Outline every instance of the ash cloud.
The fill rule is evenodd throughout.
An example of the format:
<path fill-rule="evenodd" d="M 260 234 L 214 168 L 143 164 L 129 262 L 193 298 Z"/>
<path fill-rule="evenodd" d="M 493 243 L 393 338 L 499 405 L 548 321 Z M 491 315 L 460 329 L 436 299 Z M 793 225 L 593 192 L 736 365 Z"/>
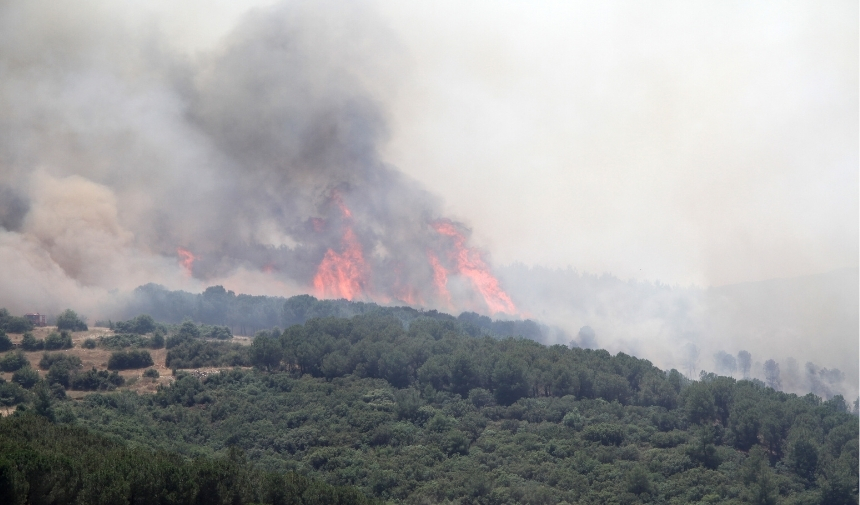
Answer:
<path fill-rule="evenodd" d="M 0 304 L 19 310 L 57 310 L 71 299 L 92 315 L 102 310 L 111 290 L 122 292 L 150 281 L 174 288 L 197 289 L 216 283 L 251 292 L 288 295 L 308 290 L 317 267 L 328 249 L 338 249 L 345 225 L 353 227 L 373 272 L 364 294 L 382 302 L 402 300 L 431 305 L 438 299 L 426 250 L 445 250 L 445 240 L 430 227 L 440 216 L 440 203 L 411 179 L 381 161 L 377 148 L 388 136 L 384 104 L 404 58 L 384 25 L 360 2 L 288 2 L 250 11 L 220 43 L 207 52 L 189 56 L 173 50 L 158 29 L 158 20 L 114 2 L 85 1 L 71 6 L 38 1 L 4 1 L 0 7 L 0 192 L 0 253 L 14 269 L 0 283 Z M 461 308 L 484 309 L 472 291 L 455 300 Z M 177 257 L 178 247 L 191 251 L 196 259 L 187 273 Z M 347 223 L 332 199 L 337 193 L 355 217 Z"/>

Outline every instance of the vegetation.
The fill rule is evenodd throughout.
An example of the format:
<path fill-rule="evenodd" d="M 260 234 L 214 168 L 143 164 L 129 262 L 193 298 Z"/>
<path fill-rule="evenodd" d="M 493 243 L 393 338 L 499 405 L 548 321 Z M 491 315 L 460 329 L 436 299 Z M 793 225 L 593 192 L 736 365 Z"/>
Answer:
<path fill-rule="evenodd" d="M 28 331 L 23 334 L 21 345 L 21 348 L 26 351 L 34 351 L 43 350 L 45 347 L 45 340 L 37 340 L 32 333 Z"/>
<path fill-rule="evenodd" d="M 80 331 L 87 331 L 88 328 L 85 322 L 79 317 L 77 313 L 70 309 L 67 309 L 57 317 L 57 327 L 59 330 Z"/>
<path fill-rule="evenodd" d="M 21 351 L 9 353 L 0 358 L 0 371 L 7 372 L 12 372 L 16 371 L 29 363 L 27 359 Z"/>
<path fill-rule="evenodd" d="M 0 330 L 0 352 L 4 352 L 10 350 L 15 346 L 4 330 Z"/>
<path fill-rule="evenodd" d="M 163 348 L 165 341 L 164 336 L 159 332 L 156 333 L 149 337 L 131 333 L 127 334 L 117 334 L 99 337 L 97 341 L 94 341 L 94 347 L 98 346 L 110 350 L 116 350 L 125 349 L 131 347 L 156 349 Z"/>
<path fill-rule="evenodd" d="M 124 378 L 119 375 L 117 371 L 108 372 L 107 370 L 97 370 L 94 366 L 91 370 L 84 372 L 75 371 L 70 373 L 69 384 L 69 389 L 75 390 L 92 391 L 111 391 L 124 384 L 125 382 Z"/>
<path fill-rule="evenodd" d="M 145 482 L 128 466 L 139 458 L 177 463 L 168 471 L 146 469 L 149 480 L 192 502 L 204 487 L 196 465 L 220 475 L 218 497 L 240 503 L 298 503 L 271 498 L 291 480 L 348 494 L 350 500 L 365 500 L 364 495 L 396 503 L 474 503 L 478 504 L 611 503 L 760 503 L 858 503 L 858 418 L 841 397 L 798 396 L 777 391 L 763 383 L 703 373 L 696 382 L 623 353 L 543 345 L 524 338 L 499 338 L 473 317 L 377 308 L 351 318 L 311 318 L 301 325 L 259 331 L 250 347 L 206 338 L 205 327 L 189 321 L 166 327 L 166 365 L 175 370 L 173 381 L 147 396 L 124 391 L 91 394 L 76 402 L 64 400 L 63 388 L 109 391 L 124 384 L 117 371 L 80 371 L 80 363 L 64 353 L 45 353 L 38 365 L 49 374 L 26 388 L 16 383 L 0 382 L 0 401 L 55 421 L 42 431 L 58 439 L 57 446 L 22 434 L 15 418 L 0 422 L 0 479 L 12 474 L 15 482 L 75 482 L 73 493 L 80 493 L 91 479 L 109 478 L 111 468 L 124 468 L 116 488 L 119 497 Z M 7 440 L 34 441 L 32 451 L 48 451 L 46 469 L 74 448 L 66 438 L 103 437 L 112 445 L 86 464 L 77 456 L 64 471 L 73 477 L 32 479 L 19 461 L 3 471 Z M 251 365 L 211 374 L 176 369 Z M 134 348 L 113 354 L 127 356 L 148 351 Z M 143 376 L 158 377 L 151 368 Z M 28 412 L 16 417 L 34 419 Z"/>
<path fill-rule="evenodd" d="M 69 349 L 73 347 L 73 344 L 70 331 L 62 329 L 60 333 L 54 332 L 51 333 L 45 338 L 43 346 L 45 350 L 50 350 Z"/>
<path fill-rule="evenodd" d="M 31 389 L 39 380 L 39 375 L 37 371 L 31 368 L 29 365 L 24 366 L 15 371 L 12 376 L 12 381 L 18 384 L 25 389 Z"/>
<path fill-rule="evenodd" d="M 354 489 L 330 486 L 296 474 L 278 474 L 259 471 L 247 462 L 241 451 L 233 450 L 223 457 L 187 459 L 173 453 L 128 446 L 78 427 L 53 424 L 44 416 L 25 414 L 0 420 L 0 502 L 12 505 L 28 503 L 67 503 L 212 504 L 226 503 L 239 505 L 252 503 L 269 504 L 367 504 L 373 502 Z"/>
<path fill-rule="evenodd" d="M 79 424 L 158 449 L 194 456 L 216 457 L 232 445 L 242 449 L 253 464 L 272 473 L 295 471 L 338 485 L 354 486 L 378 498 L 400 502 L 544 503 L 775 503 L 857 503 L 857 420 L 840 396 L 827 401 L 782 393 L 755 383 L 710 375 L 691 382 L 676 371 L 663 372 L 647 362 L 623 354 L 541 345 L 526 339 L 496 339 L 468 333 L 459 319 L 417 318 L 406 328 L 399 319 L 381 311 L 349 319 L 329 318 L 309 320 L 305 325 L 259 333 L 247 351 L 258 370 L 233 370 L 200 378 L 178 372 L 174 383 L 147 397 L 124 393 L 89 397 L 72 408 Z M 220 344 L 191 338 L 168 352 L 196 344 Z"/>
<path fill-rule="evenodd" d="M 109 370 L 120 370 L 146 368 L 153 365 L 154 362 L 149 352 L 144 350 L 132 350 L 128 351 L 120 351 L 112 353 L 109 359 L 107 366 Z"/>
<path fill-rule="evenodd" d="M 13 333 L 20 334 L 33 329 L 33 324 L 25 317 L 12 316 L 6 308 L 0 308 L 0 332 L 7 333 Z"/>
<path fill-rule="evenodd" d="M 174 369 L 188 368 L 248 366 L 250 364 L 248 356 L 248 347 L 237 344 L 197 340 L 188 340 L 176 345 L 167 352 L 165 366 Z"/>
<path fill-rule="evenodd" d="M 147 284 L 136 289 L 128 308 L 129 314 L 150 314 L 158 321 L 177 324 L 187 320 L 222 327 L 209 335 L 204 328 L 202 336 L 209 338 L 228 338 L 222 329 L 243 335 L 251 335 L 261 330 L 302 324 L 311 319 L 327 317 L 347 318 L 378 312 L 383 309 L 374 303 L 352 302 L 345 300 L 320 300 L 308 295 L 300 295 L 289 298 L 245 295 L 226 290 L 221 286 L 212 286 L 199 294 L 168 290 L 162 286 Z M 494 321 L 487 317 L 467 312 L 456 318 L 472 334 L 482 333 L 498 337 L 517 336 L 536 339 L 541 337 L 541 329 L 534 321 Z M 419 318 L 456 319 L 449 315 L 431 311 L 421 311 L 408 307 L 384 308 L 388 314 L 399 319 L 406 325 Z"/>

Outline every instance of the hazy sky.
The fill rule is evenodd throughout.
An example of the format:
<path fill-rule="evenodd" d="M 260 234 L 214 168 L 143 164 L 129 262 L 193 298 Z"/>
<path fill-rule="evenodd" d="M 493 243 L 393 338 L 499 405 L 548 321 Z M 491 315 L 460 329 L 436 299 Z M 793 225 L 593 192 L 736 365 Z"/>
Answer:
<path fill-rule="evenodd" d="M 410 2 L 378 0 L 374 3 L 401 45 L 402 60 L 393 65 L 381 99 L 390 115 L 390 139 L 383 157 L 442 197 L 448 212 L 474 226 L 475 240 L 491 251 L 495 263 L 523 262 L 686 284 L 713 285 L 821 272 L 858 263 L 858 8 L 856 2 L 578 2 L 454 1 Z M 187 2 L 164 23 L 176 40 L 190 48 L 206 46 L 253 2 Z"/>
<path fill-rule="evenodd" d="M 858 263 L 858 13 L 857 2 L 486 2 L 373 0 L 375 8 L 391 30 L 394 47 L 371 86 L 389 117 L 390 136 L 382 157 L 441 197 L 447 213 L 473 226 L 474 241 L 491 252 L 494 264 L 519 262 L 682 284 L 714 285 L 822 272 Z M 215 44 L 248 9 L 273 1 L 132 2 L 153 12 L 154 24 L 191 57 Z"/>

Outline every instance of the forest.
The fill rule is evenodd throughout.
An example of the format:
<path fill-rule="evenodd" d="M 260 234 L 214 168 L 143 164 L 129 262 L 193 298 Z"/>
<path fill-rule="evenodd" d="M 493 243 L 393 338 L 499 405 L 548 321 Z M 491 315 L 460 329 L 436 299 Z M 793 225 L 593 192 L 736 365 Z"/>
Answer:
<path fill-rule="evenodd" d="M 248 346 L 226 338 L 231 326 L 214 320 L 177 322 L 144 315 L 115 323 L 114 334 L 87 344 L 140 364 L 142 382 L 158 375 L 145 358 L 162 344 L 170 379 L 151 394 L 141 394 L 105 377 L 103 390 L 71 400 L 63 369 L 73 378 L 109 371 L 84 371 L 74 361 L 43 350 L 39 362 L 42 371 L 26 383 L 13 377 L 0 383 L 0 401 L 17 409 L 0 423 L 0 476 L 20 491 L 35 475 L 25 454 L 39 454 L 49 475 L 75 474 L 74 496 L 86 497 L 86 483 L 143 458 L 176 467 L 183 477 L 181 496 L 189 503 L 202 494 L 213 471 L 241 475 L 243 494 L 207 503 L 275 503 L 274 490 L 315 487 L 330 493 L 314 503 L 345 503 L 367 499 L 389 503 L 538 504 L 565 503 L 607 504 L 662 503 L 849 504 L 858 502 L 858 403 L 852 407 L 841 397 L 799 396 L 778 391 L 761 382 L 703 373 L 694 381 L 675 370 L 663 371 L 646 360 L 607 351 L 543 345 L 528 338 L 493 333 L 494 322 L 469 314 L 461 316 L 338 302 L 327 306 L 355 312 L 347 316 L 310 314 L 295 307 L 322 311 L 314 298 L 282 300 L 281 320 L 289 313 L 302 322 L 258 331 Z M 135 503 L 143 473 L 127 472 L 112 503 Z M 86 450 L 71 439 L 94 437 L 113 448 L 109 451 Z M 0 360 L 15 360 L 21 351 L 11 347 Z M 174 474 L 154 468 L 155 475 Z M 49 427 L 29 430 L 34 423 Z"/>

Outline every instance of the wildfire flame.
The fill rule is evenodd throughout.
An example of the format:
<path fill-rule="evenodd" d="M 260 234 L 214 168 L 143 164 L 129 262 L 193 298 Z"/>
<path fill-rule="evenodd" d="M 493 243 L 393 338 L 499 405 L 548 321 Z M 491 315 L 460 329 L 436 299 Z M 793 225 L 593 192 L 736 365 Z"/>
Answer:
<path fill-rule="evenodd" d="M 450 293 L 447 287 L 447 271 L 441 263 L 433 251 L 429 250 L 427 252 L 429 262 L 433 270 L 433 282 L 441 298 L 443 298 L 449 307 L 453 306 Z"/>
<path fill-rule="evenodd" d="M 177 252 L 180 258 L 180 263 L 186 271 L 186 276 L 191 277 L 193 269 L 193 264 L 196 259 L 193 253 L 186 249 L 178 247 Z"/>
<path fill-rule="evenodd" d="M 451 222 L 443 221 L 438 221 L 431 224 L 437 232 L 453 239 L 454 251 L 452 251 L 452 258 L 455 262 L 459 273 L 468 278 L 483 297 L 489 309 L 495 313 L 516 314 L 518 311 L 509 296 L 500 286 L 499 282 L 490 272 L 479 251 L 465 246 L 466 238 Z M 434 266 L 434 280 L 437 272 Z"/>
<path fill-rule="evenodd" d="M 352 300 L 362 294 L 367 283 L 368 271 L 360 242 L 351 227 L 352 214 L 342 200 L 339 194 L 335 192 L 331 197 L 341 210 L 344 222 L 344 229 L 341 241 L 342 252 L 338 253 L 332 249 L 328 249 L 316 272 L 313 282 L 316 292 L 321 296 L 344 298 L 348 300 Z"/>

